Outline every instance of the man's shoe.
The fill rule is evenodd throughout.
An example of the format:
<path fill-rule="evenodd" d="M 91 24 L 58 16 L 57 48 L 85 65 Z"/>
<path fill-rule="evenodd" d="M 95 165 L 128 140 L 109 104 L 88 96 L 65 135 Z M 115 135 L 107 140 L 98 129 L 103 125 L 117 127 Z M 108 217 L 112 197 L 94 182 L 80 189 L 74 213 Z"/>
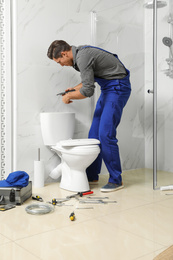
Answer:
<path fill-rule="evenodd" d="M 110 192 L 118 190 L 124 188 L 123 183 L 119 184 L 112 183 L 108 182 L 108 184 L 107 184 L 100 189 L 101 192 Z"/>

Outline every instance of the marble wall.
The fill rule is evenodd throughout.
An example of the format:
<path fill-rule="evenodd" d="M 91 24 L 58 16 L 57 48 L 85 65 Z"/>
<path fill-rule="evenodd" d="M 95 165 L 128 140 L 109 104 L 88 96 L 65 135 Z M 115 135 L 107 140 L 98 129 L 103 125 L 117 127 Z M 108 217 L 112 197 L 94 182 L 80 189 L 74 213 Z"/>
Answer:
<path fill-rule="evenodd" d="M 94 10 L 97 14 L 97 25 L 96 42 L 97 46 L 104 48 L 117 54 L 122 61 L 131 72 L 132 94 L 124 112 L 121 124 L 118 129 L 118 136 L 123 170 L 142 168 L 145 166 L 145 152 L 144 103 L 145 99 L 144 88 L 144 19 L 143 14 L 144 12 L 142 0 L 99 0 L 87 0 L 89 1 L 75 0 L 71 1 L 67 0 L 16 0 L 17 4 L 17 162 L 16 166 L 18 170 L 24 170 L 30 174 L 31 180 L 33 177 L 33 168 L 34 162 L 37 158 L 37 149 L 41 147 L 41 157 L 45 162 L 46 182 L 52 181 L 49 176 L 50 171 L 60 162 L 55 154 L 44 146 L 41 134 L 39 114 L 43 112 L 66 111 L 72 111 L 76 113 L 76 121 L 75 138 L 83 138 L 87 137 L 92 117 L 93 109 L 93 103 L 91 98 L 79 101 L 75 101 L 69 105 L 62 104 L 61 98 L 56 96 L 56 93 L 80 83 L 80 74 L 72 68 L 61 67 L 46 57 L 47 49 L 51 42 L 56 39 L 64 39 L 72 45 L 91 44 L 91 39 L 90 12 Z M 95 94 L 95 100 L 99 94 L 98 87 Z"/>
<path fill-rule="evenodd" d="M 124 170 L 139 168 L 143 168 L 145 164 L 145 150 L 144 143 L 145 145 L 144 124 L 144 30 L 143 1 L 126 1 L 126 3 L 116 1 L 118 2 L 110 8 L 106 8 L 98 11 L 97 40 L 98 45 L 117 54 L 120 59 L 130 71 L 131 75 L 131 79 L 132 91 L 131 96 L 124 110 L 121 123 L 118 128 L 118 137 L 123 171 Z"/>

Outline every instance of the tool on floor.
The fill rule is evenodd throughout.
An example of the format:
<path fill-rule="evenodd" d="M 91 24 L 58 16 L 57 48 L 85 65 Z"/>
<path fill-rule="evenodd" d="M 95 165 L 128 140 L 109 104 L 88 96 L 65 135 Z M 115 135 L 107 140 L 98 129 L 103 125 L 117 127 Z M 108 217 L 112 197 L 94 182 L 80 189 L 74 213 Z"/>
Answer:
<path fill-rule="evenodd" d="M 77 207 L 76 205 L 76 209 L 95 209 L 92 207 Z"/>
<path fill-rule="evenodd" d="M 35 200 L 42 202 L 43 202 L 42 196 L 41 198 L 39 195 L 35 195 L 37 196 L 32 196 L 32 199 Z"/>
<path fill-rule="evenodd" d="M 117 201 L 111 201 L 106 199 L 109 199 L 109 197 L 96 197 L 88 196 L 86 200 L 79 200 L 82 201 L 86 201 L 83 203 L 90 202 L 88 203 L 94 202 L 106 204 L 111 203 L 117 203 Z"/>
<path fill-rule="evenodd" d="M 78 192 L 78 193 L 65 197 L 68 199 L 75 198 L 79 196 L 80 197 L 91 194 L 93 194 L 93 191 L 88 191 L 86 192 Z"/>
<path fill-rule="evenodd" d="M 93 194 L 93 191 L 89 191 L 85 192 L 80 192 L 80 197 L 91 194 Z"/>
<path fill-rule="evenodd" d="M 74 205 L 69 205 L 68 203 L 68 205 L 64 203 L 62 203 L 70 200 L 65 198 L 60 199 L 62 198 L 55 199 L 57 198 L 53 198 L 52 201 L 53 202 L 46 202 L 55 206 L 72 206 Z"/>
<path fill-rule="evenodd" d="M 167 186 L 161 186 L 160 189 L 161 191 L 172 190 L 173 190 L 173 185 L 169 185 Z"/>
<path fill-rule="evenodd" d="M 79 203 L 84 204 L 106 204 L 108 203 L 102 200 L 79 200 Z"/>
<path fill-rule="evenodd" d="M 52 205 L 56 205 L 57 203 L 56 199 L 52 199 Z"/>
<path fill-rule="evenodd" d="M 79 200 L 79 203 L 94 204 L 104 204 L 113 203 L 117 203 L 117 201 L 105 201 L 100 199 L 96 200 L 98 199 L 95 199 L 81 200 L 83 199 Z"/>
<path fill-rule="evenodd" d="M 75 219 L 75 214 L 76 213 L 72 212 L 69 217 L 71 221 L 74 221 Z"/>
<path fill-rule="evenodd" d="M 56 203 L 60 203 L 65 202 L 70 200 L 67 198 L 53 198 L 53 200 L 56 200 Z"/>
<path fill-rule="evenodd" d="M 59 204 L 55 205 L 60 207 L 63 206 L 75 206 L 71 204 L 59 203 L 61 204 Z"/>
<path fill-rule="evenodd" d="M 87 199 L 109 199 L 109 197 L 93 197 L 95 196 L 91 197 L 93 196 L 88 196 Z"/>
<path fill-rule="evenodd" d="M 4 211 L 17 207 L 14 205 L 9 204 L 1 206 L 0 207 L 0 211 Z"/>
<path fill-rule="evenodd" d="M 68 92 L 72 92 L 76 90 L 75 89 L 71 89 L 73 90 L 70 90 L 58 93 L 57 96 L 60 95 L 64 95 L 68 93 Z"/>

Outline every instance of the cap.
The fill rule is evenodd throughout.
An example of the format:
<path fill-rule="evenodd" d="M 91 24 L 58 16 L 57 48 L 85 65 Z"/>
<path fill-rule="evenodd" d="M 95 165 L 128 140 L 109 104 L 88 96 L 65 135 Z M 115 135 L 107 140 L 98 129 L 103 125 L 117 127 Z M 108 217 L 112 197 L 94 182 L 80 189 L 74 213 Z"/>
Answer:
<path fill-rule="evenodd" d="M 17 171 L 10 173 L 7 178 L 8 179 L 0 181 L 0 187 L 26 187 L 28 185 L 29 181 L 29 175 L 24 171 Z"/>

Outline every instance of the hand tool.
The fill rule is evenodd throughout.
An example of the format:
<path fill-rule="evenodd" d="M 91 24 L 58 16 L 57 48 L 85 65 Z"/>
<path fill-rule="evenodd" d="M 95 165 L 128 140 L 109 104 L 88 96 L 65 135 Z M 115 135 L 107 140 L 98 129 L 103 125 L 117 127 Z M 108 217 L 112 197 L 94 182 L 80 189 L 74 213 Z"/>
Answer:
<path fill-rule="evenodd" d="M 91 194 L 93 194 L 93 191 L 89 191 L 85 192 L 80 192 L 80 197 Z"/>
<path fill-rule="evenodd" d="M 75 214 L 76 213 L 72 212 L 69 217 L 71 221 L 74 221 L 75 219 Z"/>
<path fill-rule="evenodd" d="M 46 202 L 46 203 L 53 205 L 53 206 L 58 206 L 58 207 L 61 207 L 61 206 L 74 206 L 74 205 L 72 205 L 71 204 L 69 205 L 69 204 L 66 204 L 61 202 L 61 203 L 56 203 L 54 202 L 52 203 L 52 202 L 49 202 L 50 201 Z M 53 203 L 54 203 L 54 204 Z"/>
<path fill-rule="evenodd" d="M 56 199 L 52 199 L 52 205 L 56 205 L 57 203 Z"/>
<path fill-rule="evenodd" d="M 96 204 L 104 204 L 113 203 L 117 203 L 117 201 L 104 201 L 100 199 L 98 200 L 93 200 L 90 199 L 86 200 L 79 200 L 79 203 Z"/>
<path fill-rule="evenodd" d="M 62 203 L 58 204 L 55 205 L 60 207 L 63 206 L 74 206 L 74 205 Z"/>
<path fill-rule="evenodd" d="M 95 196 L 91 197 L 93 196 L 88 196 L 87 199 L 109 199 L 109 197 L 93 197 Z"/>
<path fill-rule="evenodd" d="M 66 201 L 70 201 L 69 200 L 68 198 L 53 198 L 52 201 L 53 206 L 54 205 L 62 203 Z"/>
<path fill-rule="evenodd" d="M 76 90 L 75 89 L 71 89 L 73 90 L 70 90 L 58 93 L 57 96 L 60 95 L 64 95 L 68 93 L 68 92 L 72 92 Z"/>
<path fill-rule="evenodd" d="M 39 195 L 35 195 L 37 196 L 32 196 L 32 199 L 35 200 L 42 202 L 43 202 L 42 196 L 41 198 Z"/>
<path fill-rule="evenodd" d="M 93 194 L 93 191 L 88 191 L 86 192 L 79 192 L 76 194 L 71 195 L 66 197 L 67 199 L 76 198 L 78 196 L 82 197 L 83 196 L 91 194 Z"/>
<path fill-rule="evenodd" d="M 67 198 L 54 198 L 54 201 L 55 199 L 57 203 L 66 202 L 64 201 L 69 201 L 69 199 Z"/>
<path fill-rule="evenodd" d="M 95 209 L 92 207 L 76 207 L 76 209 Z"/>
<path fill-rule="evenodd" d="M 53 197 L 52 202 L 46 202 L 55 206 L 74 206 L 72 205 L 67 205 L 64 203 L 62 202 L 69 201 L 69 199 L 63 198 L 57 198 L 59 199 L 54 198 Z"/>
<path fill-rule="evenodd" d="M 86 204 L 106 204 L 108 203 L 102 200 L 79 200 L 79 203 Z"/>
<path fill-rule="evenodd" d="M 1 206 L 0 207 L 0 211 L 4 211 L 17 207 L 14 205 L 9 204 Z"/>

